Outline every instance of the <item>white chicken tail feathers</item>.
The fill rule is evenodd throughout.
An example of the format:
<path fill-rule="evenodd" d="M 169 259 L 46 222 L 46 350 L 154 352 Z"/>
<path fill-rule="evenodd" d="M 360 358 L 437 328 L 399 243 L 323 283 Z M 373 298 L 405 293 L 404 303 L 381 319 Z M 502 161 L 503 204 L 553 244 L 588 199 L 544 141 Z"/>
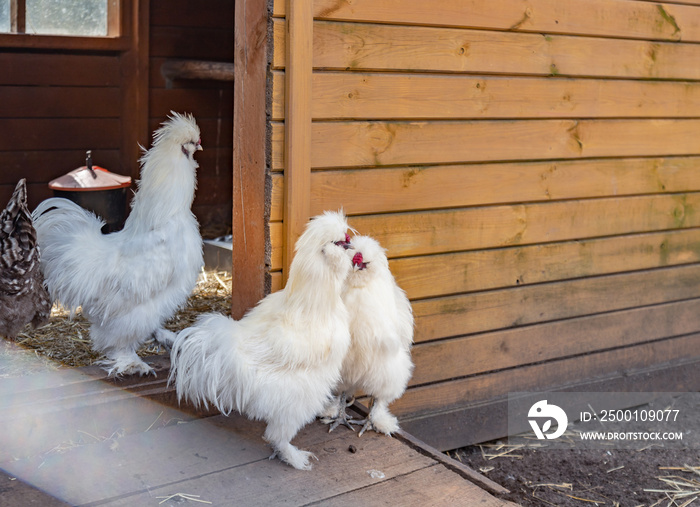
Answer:
<path fill-rule="evenodd" d="M 194 326 L 185 329 L 177 335 L 171 351 L 171 368 L 168 385 L 175 383 L 178 401 L 188 400 L 197 407 L 203 406 L 206 410 L 210 403 L 227 416 L 233 409 L 243 412 L 251 394 L 246 390 L 246 386 L 252 386 L 252 379 L 248 379 L 249 374 L 246 369 L 254 367 L 235 360 L 232 356 L 236 354 L 236 343 L 235 334 L 239 324 L 231 318 L 218 314 L 205 314 L 198 319 Z"/>
<path fill-rule="evenodd" d="M 42 223 L 50 217 L 49 212 L 53 213 L 54 211 L 63 212 L 69 214 L 74 214 L 70 218 L 95 225 L 99 225 L 99 230 L 106 223 L 93 213 L 81 207 L 74 202 L 68 199 L 57 197 L 47 199 L 39 204 L 32 214 L 33 219 L 36 227 L 38 221 L 41 221 Z M 67 214 L 62 217 L 68 218 Z M 58 216 L 54 214 L 53 217 Z"/>
<path fill-rule="evenodd" d="M 101 228 L 106 223 L 95 215 L 69 200 L 62 198 L 51 198 L 42 202 L 33 212 L 34 226 L 37 232 L 38 242 L 42 249 L 42 265 L 47 286 L 53 300 L 59 300 L 66 307 L 72 309 L 84 303 L 81 294 L 82 290 L 80 281 L 85 279 L 84 273 L 86 269 L 81 260 L 86 252 L 82 249 L 87 245 L 94 245 L 102 235 Z"/>

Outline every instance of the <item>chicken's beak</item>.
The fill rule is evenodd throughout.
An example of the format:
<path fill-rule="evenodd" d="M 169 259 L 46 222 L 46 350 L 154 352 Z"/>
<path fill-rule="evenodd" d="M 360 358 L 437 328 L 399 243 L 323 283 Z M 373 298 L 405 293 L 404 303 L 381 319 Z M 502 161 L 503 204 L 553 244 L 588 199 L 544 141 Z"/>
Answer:
<path fill-rule="evenodd" d="M 203 151 L 203 147 L 202 147 L 201 143 L 198 143 L 196 146 L 196 151 Z"/>
<path fill-rule="evenodd" d="M 365 268 L 367 266 L 364 262 L 363 256 L 361 252 L 357 252 L 353 257 L 352 262 L 353 268 L 353 272 L 356 272 Z"/>

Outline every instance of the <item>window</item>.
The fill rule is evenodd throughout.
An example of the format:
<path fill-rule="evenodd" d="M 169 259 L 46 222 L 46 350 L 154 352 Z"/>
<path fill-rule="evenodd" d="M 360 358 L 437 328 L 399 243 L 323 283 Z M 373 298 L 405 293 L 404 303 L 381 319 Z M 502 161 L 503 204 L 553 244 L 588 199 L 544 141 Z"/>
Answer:
<path fill-rule="evenodd" d="M 118 35 L 119 0 L 0 0 L 0 33 L 94 37 L 113 37 Z"/>

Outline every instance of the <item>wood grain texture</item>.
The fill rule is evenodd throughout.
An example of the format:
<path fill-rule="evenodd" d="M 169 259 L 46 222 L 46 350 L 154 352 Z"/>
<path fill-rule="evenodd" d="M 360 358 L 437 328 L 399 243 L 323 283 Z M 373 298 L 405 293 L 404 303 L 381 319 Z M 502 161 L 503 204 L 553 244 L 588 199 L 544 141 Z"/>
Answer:
<path fill-rule="evenodd" d="M 507 434 L 507 399 L 498 397 L 485 402 L 479 402 L 450 410 L 446 410 L 432 416 L 426 415 L 402 419 L 402 427 L 440 449 L 447 450 L 501 438 Z M 698 390 L 697 369 L 700 365 L 700 358 L 694 357 L 687 359 L 680 357 L 669 362 L 638 369 L 632 367 L 605 373 L 601 376 L 581 380 L 577 379 L 564 385 L 560 384 L 556 389 L 578 392 L 658 392 L 662 393 L 675 392 L 693 392 Z M 607 358 L 604 353 L 596 356 L 608 365 Z M 528 370 L 537 375 L 537 366 Z M 539 367 L 543 369 L 549 365 L 545 364 Z"/>
<path fill-rule="evenodd" d="M 266 72 L 268 53 L 268 16 L 265 4 L 260 1 L 246 0 L 235 3 L 235 42 L 236 65 L 234 69 L 233 120 L 233 130 L 231 138 L 233 146 L 232 171 L 232 287 L 232 317 L 239 319 L 263 297 L 267 290 L 267 231 L 266 224 L 268 219 L 267 202 L 269 193 L 267 187 L 267 131 L 266 110 L 267 106 L 266 85 Z"/>
<path fill-rule="evenodd" d="M 346 213 L 352 215 L 428 209 L 444 209 L 468 206 L 622 196 L 671 192 L 700 191 L 699 157 L 603 159 L 539 162 L 523 162 L 436 166 L 412 166 L 372 169 L 347 169 L 311 172 L 311 214 L 342 205 Z M 274 173 L 270 215 L 273 220 L 282 220 L 283 180 L 282 174 Z"/>
<path fill-rule="evenodd" d="M 687 65 L 687 61 L 699 61 L 700 48 L 695 44 L 661 42 L 646 40 L 629 40 L 460 29 L 317 21 L 314 25 L 314 68 L 330 70 L 373 70 L 447 72 L 457 73 L 592 77 L 699 80 L 700 68 Z M 277 19 L 275 23 L 275 47 L 272 67 L 279 69 L 285 66 L 284 21 Z"/>
<path fill-rule="evenodd" d="M 289 269 L 294 257 L 296 241 L 301 235 L 311 215 L 309 205 L 311 159 L 311 116 L 310 112 L 312 81 L 312 35 L 313 31 L 312 0 L 289 0 L 287 16 L 286 68 L 285 101 L 285 138 L 283 151 L 285 176 L 283 264 L 283 276 L 285 281 L 289 275 Z"/>
<path fill-rule="evenodd" d="M 700 193 L 572 201 L 537 204 L 497 206 L 381 215 L 367 215 L 353 218 L 350 222 L 352 227 L 377 239 L 388 251 L 389 257 L 399 257 L 555 242 L 684 228 L 700 227 Z"/>
<path fill-rule="evenodd" d="M 691 229 L 674 232 L 662 232 L 598 239 L 584 240 L 458 253 L 452 253 L 390 260 L 390 267 L 398 283 L 407 293 L 410 299 L 425 298 L 523 285 L 668 266 L 694 263 L 700 261 L 700 229 Z"/>
<path fill-rule="evenodd" d="M 422 300 L 413 302 L 415 325 L 414 342 L 419 343 L 443 338 L 535 324 L 551 321 L 657 304 L 680 300 L 700 297 L 700 264 L 689 265 L 555 282 Z"/>
<path fill-rule="evenodd" d="M 374 237 L 385 248 L 390 258 L 424 255 L 566 241 L 686 228 L 700 227 L 700 193 L 571 201 L 538 204 L 497 206 L 413 213 L 397 213 L 352 217 L 348 223 L 360 233 Z M 277 245 L 283 241 L 279 231 L 271 231 L 272 244 Z M 273 259 L 272 268 L 281 267 Z M 620 206 L 625 209 L 626 213 L 619 213 Z"/>
<path fill-rule="evenodd" d="M 697 155 L 700 145 L 694 133 L 700 129 L 700 119 L 628 120 L 579 120 L 478 121 L 404 122 L 314 122 L 311 129 L 311 168 L 368 167 L 411 164 L 442 164 L 514 160 L 571 159 L 594 157 L 624 157 L 684 155 Z M 279 170 L 285 165 L 282 156 L 285 140 L 284 124 L 272 123 L 272 168 Z"/>
<path fill-rule="evenodd" d="M 650 2 L 594 0 L 583 3 L 573 0 L 533 0 L 525 4 L 518 0 L 503 0 L 496 3 L 488 0 L 439 0 L 432 3 L 429 10 L 421 0 L 402 1 L 400 10 L 393 1 L 358 0 L 351 2 L 339 2 L 335 0 L 315 0 L 314 5 L 314 17 L 319 19 L 416 25 L 429 25 L 459 27 L 475 27 L 514 31 L 560 33 L 646 39 L 700 41 L 700 13 L 697 8 L 686 5 L 672 5 Z M 279 1 L 274 3 L 274 15 L 283 17 L 285 5 Z"/>
<path fill-rule="evenodd" d="M 121 110 L 121 126 L 120 147 L 122 156 L 119 172 L 130 175 L 133 181 L 137 179 L 140 171 L 139 160 L 142 154 L 141 147 L 149 144 L 150 132 L 148 128 L 149 112 L 148 106 L 149 94 L 148 71 L 150 44 L 150 33 L 149 16 L 150 2 L 146 0 L 136 0 L 127 4 L 124 15 L 128 21 L 129 41 L 128 49 L 120 55 L 119 61 L 122 80 L 120 84 L 121 98 L 120 102 Z"/>
<path fill-rule="evenodd" d="M 107 117 L 112 118 L 119 117 L 119 108 L 120 92 L 118 87 L 78 87 L 38 86 L 34 87 L 18 86 L 3 86 L 0 90 L 4 99 L 0 103 L 0 118 L 40 118 L 53 117 L 74 118 L 85 117 L 92 118 Z"/>
<path fill-rule="evenodd" d="M 409 385 L 419 385 L 546 361 L 589 353 L 612 347 L 623 347 L 673 336 L 686 335 L 700 331 L 700 300 L 694 300 L 570 319 L 538 325 L 416 345 L 412 350 L 412 357 L 416 367 Z"/>
<path fill-rule="evenodd" d="M 609 376 L 653 367 L 676 361 L 697 361 L 700 344 L 700 334 L 694 334 L 677 337 L 626 347 L 612 349 L 550 362 L 444 382 L 437 384 L 411 388 L 398 400 L 392 404 L 391 409 L 397 416 L 410 417 L 455 407 L 463 406 L 504 396 L 509 392 L 518 392 L 575 385 L 591 379 Z"/>
<path fill-rule="evenodd" d="M 621 118 L 626 117 L 689 118 L 700 116 L 700 83 L 562 78 L 558 79 L 544 78 L 447 75 L 431 75 L 404 73 L 328 72 L 318 71 L 314 73 L 311 107 L 313 119 L 437 119 L 552 118 Z M 274 120 L 284 120 L 284 72 L 275 71 L 273 75 L 273 94 L 272 115 Z"/>
<path fill-rule="evenodd" d="M 0 67 L 5 70 L 0 75 L 0 84 L 5 85 L 36 86 L 89 86 L 112 87 L 119 86 L 121 81 L 119 70 L 119 58 L 115 55 L 23 53 L 11 52 L 1 52 L 0 57 Z M 64 70 L 70 68 L 70 73 Z"/>
<path fill-rule="evenodd" d="M 33 119 L 18 118 L 14 119 L 0 119 L 0 131 L 5 133 L 0 138 L 0 151 L 33 150 L 57 150 L 76 149 L 80 150 L 95 149 L 110 149 L 119 148 L 120 144 L 121 121 L 117 118 L 96 119 L 92 118 L 58 118 L 44 119 L 38 122 Z M 116 173 L 122 168 L 113 168 Z"/>

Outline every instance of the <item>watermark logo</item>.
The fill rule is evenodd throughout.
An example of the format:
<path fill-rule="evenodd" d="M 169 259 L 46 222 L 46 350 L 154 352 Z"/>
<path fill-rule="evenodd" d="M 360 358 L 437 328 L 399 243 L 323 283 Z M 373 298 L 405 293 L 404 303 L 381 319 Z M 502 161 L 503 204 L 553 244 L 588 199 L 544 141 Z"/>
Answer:
<path fill-rule="evenodd" d="M 563 435 L 567 428 L 568 424 L 568 418 L 565 412 L 559 406 L 552 404 L 548 404 L 546 400 L 541 400 L 532 405 L 528 413 L 528 421 L 538 439 L 540 440 L 549 439 L 555 439 Z M 551 428 L 553 419 L 557 424 L 557 430 L 551 433 L 547 433 Z M 546 419 L 541 427 L 537 420 Z"/>

